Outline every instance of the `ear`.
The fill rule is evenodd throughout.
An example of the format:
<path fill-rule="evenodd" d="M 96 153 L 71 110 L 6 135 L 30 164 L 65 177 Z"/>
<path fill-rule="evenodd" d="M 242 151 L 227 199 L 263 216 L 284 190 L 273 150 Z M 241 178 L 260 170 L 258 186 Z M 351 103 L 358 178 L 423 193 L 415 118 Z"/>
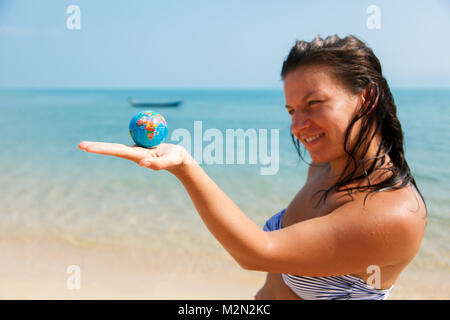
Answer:
<path fill-rule="evenodd" d="M 372 87 L 370 83 L 364 87 L 364 88 L 361 93 L 361 98 L 363 102 L 370 100 L 371 89 Z"/>
<path fill-rule="evenodd" d="M 369 107 L 370 102 L 371 104 L 371 108 L 372 108 L 376 105 L 377 101 L 376 102 L 374 98 L 378 95 L 376 95 L 376 86 L 372 83 L 368 83 L 365 87 L 361 93 L 362 106 L 362 110 Z"/>

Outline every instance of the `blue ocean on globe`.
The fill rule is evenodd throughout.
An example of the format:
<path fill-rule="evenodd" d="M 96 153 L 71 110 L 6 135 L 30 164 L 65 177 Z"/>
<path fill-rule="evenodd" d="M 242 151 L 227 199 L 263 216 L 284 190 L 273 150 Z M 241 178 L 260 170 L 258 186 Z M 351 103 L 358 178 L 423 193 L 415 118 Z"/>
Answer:
<path fill-rule="evenodd" d="M 167 129 L 166 121 L 162 115 L 156 112 L 152 111 L 142 111 L 134 116 L 130 121 L 129 127 L 129 131 L 131 136 L 133 140 L 138 146 L 148 148 L 156 147 L 158 145 L 166 138 L 168 130 Z"/>

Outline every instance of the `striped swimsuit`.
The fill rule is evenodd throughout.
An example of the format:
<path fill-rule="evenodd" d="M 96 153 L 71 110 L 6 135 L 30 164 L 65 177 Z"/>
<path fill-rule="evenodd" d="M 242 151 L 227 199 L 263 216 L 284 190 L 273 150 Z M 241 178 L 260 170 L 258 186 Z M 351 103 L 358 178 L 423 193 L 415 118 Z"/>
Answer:
<path fill-rule="evenodd" d="M 384 300 L 388 298 L 390 291 L 394 288 L 384 289 L 377 289 L 371 286 L 361 279 L 355 276 L 351 275 L 329 276 L 319 277 L 303 276 L 287 274 L 281 274 L 283 280 L 290 289 L 301 298 L 305 300 Z M 270 218 L 265 224 L 263 228 L 264 231 L 272 231 L 281 229 L 282 217 L 286 209 L 285 209 Z"/>

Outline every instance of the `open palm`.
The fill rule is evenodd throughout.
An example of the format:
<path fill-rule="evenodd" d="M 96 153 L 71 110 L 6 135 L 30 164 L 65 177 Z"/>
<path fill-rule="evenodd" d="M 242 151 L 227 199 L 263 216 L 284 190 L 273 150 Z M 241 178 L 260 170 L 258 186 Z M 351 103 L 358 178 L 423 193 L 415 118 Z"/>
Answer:
<path fill-rule="evenodd" d="M 187 162 L 189 158 L 189 154 L 182 146 L 171 144 L 163 143 L 153 148 L 146 148 L 135 146 L 127 146 L 122 144 L 90 141 L 84 141 L 78 144 L 79 149 L 92 153 L 114 156 L 130 160 L 141 166 L 147 167 L 154 170 L 160 170 L 164 169 L 173 173 L 174 170 L 181 165 Z"/>

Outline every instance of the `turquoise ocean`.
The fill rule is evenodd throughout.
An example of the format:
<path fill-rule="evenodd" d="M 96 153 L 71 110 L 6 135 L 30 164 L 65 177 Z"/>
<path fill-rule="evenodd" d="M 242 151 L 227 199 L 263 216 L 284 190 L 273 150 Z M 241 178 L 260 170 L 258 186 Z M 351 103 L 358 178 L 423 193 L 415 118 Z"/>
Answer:
<path fill-rule="evenodd" d="M 77 148 L 78 143 L 84 140 L 133 144 L 128 131 L 129 120 L 137 113 L 148 108 L 131 107 L 126 99 L 158 101 L 184 100 L 179 108 L 149 108 L 162 114 L 167 120 L 169 133 L 165 142 L 173 142 L 170 135 L 180 127 L 189 131 L 194 143 L 194 121 L 201 121 L 203 132 L 209 128 L 217 129 L 225 135 L 225 129 L 268 129 L 269 142 L 271 129 L 279 129 L 279 150 L 270 150 L 279 153 L 278 171 L 272 175 L 260 175 L 260 168 L 268 166 L 260 164 L 202 164 L 203 168 L 236 204 L 256 223 L 262 227 L 266 219 L 286 206 L 305 182 L 307 164 L 299 160 L 289 133 L 290 118 L 285 110 L 283 92 L 279 90 L 80 90 L 11 90 L 1 89 L 0 94 L 0 239 L 44 239 L 48 241 L 61 241 L 75 246 L 94 247 L 151 247 L 162 250 L 174 248 L 197 254 L 217 250 L 217 245 L 198 216 L 186 192 L 178 181 L 166 171 L 154 172 L 122 159 L 86 153 Z M 405 137 L 405 147 L 407 159 L 428 207 L 428 221 L 425 237 L 415 263 L 430 270 L 450 272 L 450 90 L 401 89 L 393 91 Z"/>

